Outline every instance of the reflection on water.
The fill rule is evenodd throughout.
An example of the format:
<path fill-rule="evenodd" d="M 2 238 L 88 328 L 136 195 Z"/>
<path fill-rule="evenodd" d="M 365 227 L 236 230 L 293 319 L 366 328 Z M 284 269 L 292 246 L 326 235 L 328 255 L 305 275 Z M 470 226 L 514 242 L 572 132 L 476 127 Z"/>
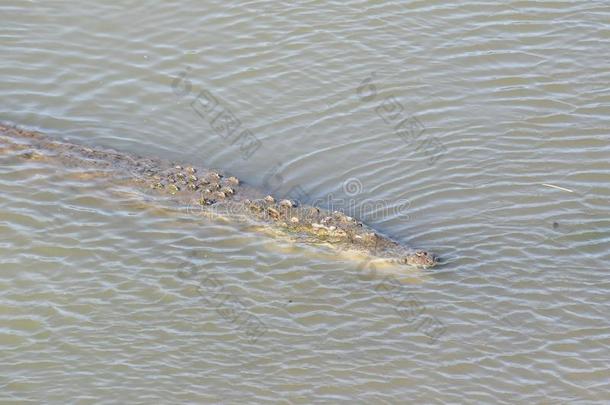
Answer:
<path fill-rule="evenodd" d="M 479 2 L 475 4 L 377 3 L 248 3 L 229 5 L 219 2 L 132 2 L 128 5 L 22 2 L 0 4 L 2 120 L 74 141 L 222 169 L 271 194 L 343 210 L 407 244 L 439 253 L 446 263 L 433 271 L 398 273 L 367 262 L 257 231 L 240 223 L 200 215 L 70 167 L 0 153 L 0 399 L 9 402 L 194 402 L 198 403 L 289 402 L 412 402 L 598 403 L 608 401 L 608 287 L 609 205 L 608 6 L 602 1 L 571 3 Z"/>

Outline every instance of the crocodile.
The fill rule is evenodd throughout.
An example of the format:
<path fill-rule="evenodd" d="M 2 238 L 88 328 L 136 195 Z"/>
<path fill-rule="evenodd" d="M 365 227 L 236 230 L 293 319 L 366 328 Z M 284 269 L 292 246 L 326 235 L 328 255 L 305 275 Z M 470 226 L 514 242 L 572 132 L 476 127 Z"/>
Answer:
<path fill-rule="evenodd" d="M 433 253 L 408 247 L 376 231 L 362 222 L 339 211 L 331 211 L 287 199 L 277 199 L 245 184 L 236 177 L 225 175 L 219 171 L 158 158 L 149 158 L 105 148 L 93 148 L 80 144 L 47 136 L 41 132 L 28 130 L 11 125 L 0 124 L 0 153 L 9 151 L 22 158 L 54 160 L 71 167 L 92 168 L 101 174 L 154 193 L 162 194 L 176 201 L 201 210 L 213 210 L 247 218 L 290 234 L 298 240 L 311 243 L 329 245 L 341 251 L 363 254 L 368 260 L 385 262 L 395 265 L 430 269 L 440 261 Z"/>

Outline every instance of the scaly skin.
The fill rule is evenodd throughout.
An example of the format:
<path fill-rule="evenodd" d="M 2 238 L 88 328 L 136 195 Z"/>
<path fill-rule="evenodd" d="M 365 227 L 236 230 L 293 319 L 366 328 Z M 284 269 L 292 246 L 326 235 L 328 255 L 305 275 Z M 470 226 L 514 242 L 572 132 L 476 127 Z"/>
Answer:
<path fill-rule="evenodd" d="M 28 159 L 55 159 L 66 165 L 97 169 L 103 174 L 120 178 L 136 186 L 154 190 L 172 197 L 178 201 L 209 210 L 219 209 L 223 211 L 241 215 L 283 230 L 308 242 L 329 244 L 340 250 L 363 253 L 373 260 L 381 260 L 403 265 L 427 268 L 436 265 L 437 260 L 433 254 L 420 250 L 414 250 L 376 232 L 366 225 L 338 211 L 331 212 L 289 200 L 276 201 L 271 195 L 265 197 L 256 190 L 243 184 L 236 177 L 226 177 L 218 172 L 158 159 L 150 159 L 106 149 L 94 149 L 79 145 L 49 138 L 39 133 L 0 124 L 0 153 L 10 151 Z"/>

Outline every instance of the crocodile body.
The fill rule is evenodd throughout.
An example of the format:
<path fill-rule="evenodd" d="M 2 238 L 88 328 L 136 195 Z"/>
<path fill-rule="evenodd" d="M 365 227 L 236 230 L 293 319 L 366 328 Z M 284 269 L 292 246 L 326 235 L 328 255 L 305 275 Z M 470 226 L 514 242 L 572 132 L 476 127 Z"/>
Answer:
<path fill-rule="evenodd" d="M 375 231 L 368 226 L 338 211 L 332 212 L 290 200 L 277 200 L 271 196 L 267 196 L 241 182 L 237 178 L 225 176 L 217 171 L 160 159 L 152 159 L 107 149 L 93 148 L 47 137 L 43 134 L 6 125 L 0 125 L 0 151 L 10 151 L 26 159 L 53 159 L 70 166 L 98 169 L 103 174 L 122 179 L 135 186 L 168 196 L 193 208 L 204 210 L 218 210 L 252 219 L 296 236 L 300 240 L 313 243 L 323 243 L 344 251 L 351 251 L 364 254 L 372 260 L 383 260 L 398 264 L 417 267 L 433 267 L 437 262 L 436 256 L 425 251 L 411 249 Z"/>

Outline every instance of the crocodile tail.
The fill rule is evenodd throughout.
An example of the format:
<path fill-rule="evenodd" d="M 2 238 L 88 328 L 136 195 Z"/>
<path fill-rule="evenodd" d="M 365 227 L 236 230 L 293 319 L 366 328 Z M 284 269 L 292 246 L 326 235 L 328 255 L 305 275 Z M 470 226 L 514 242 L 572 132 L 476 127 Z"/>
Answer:
<path fill-rule="evenodd" d="M 38 149 L 47 137 L 41 133 L 33 131 L 26 130 L 7 124 L 0 123 L 0 155 L 4 155 L 12 153 L 34 149 Z"/>
<path fill-rule="evenodd" d="M 14 138 L 37 140 L 37 141 L 45 139 L 46 137 L 45 135 L 39 132 L 22 129 L 15 126 L 0 123 L 0 133 L 3 137 Z"/>

